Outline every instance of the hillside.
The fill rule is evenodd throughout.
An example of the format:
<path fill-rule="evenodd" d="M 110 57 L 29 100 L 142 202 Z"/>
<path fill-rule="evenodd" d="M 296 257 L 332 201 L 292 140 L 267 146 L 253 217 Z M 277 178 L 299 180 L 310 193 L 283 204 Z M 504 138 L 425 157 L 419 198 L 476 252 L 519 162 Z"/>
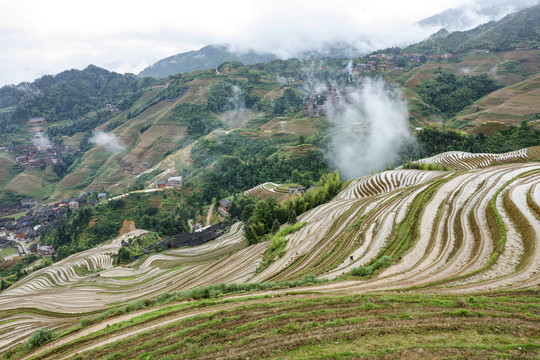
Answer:
<path fill-rule="evenodd" d="M 0 137 L 6 145 L 19 144 L 22 138 L 29 144 L 32 137 L 25 119 L 17 115 L 29 109 L 40 115 L 40 109 L 48 103 L 50 94 L 78 87 L 85 77 L 97 76 L 95 88 L 89 87 L 78 90 L 81 94 L 68 92 L 63 95 L 68 106 L 59 111 L 44 111 L 46 133 L 53 142 L 67 145 L 75 153 L 61 159 L 62 167 L 26 170 L 22 167 L 10 169 L 7 161 L 0 177 L 5 189 L 17 195 L 3 198 L 5 202 L 17 201 L 24 197 L 53 201 L 88 190 L 106 190 L 119 195 L 135 184 L 138 189 L 153 186 L 153 182 L 181 173 L 195 179 L 210 163 L 193 153 L 199 151 L 198 139 L 215 130 L 218 138 L 242 137 L 249 141 L 271 144 L 272 153 L 256 153 L 257 158 L 271 158 L 272 154 L 290 160 L 289 149 L 297 145 L 299 137 L 307 138 L 318 133 L 327 126 L 325 116 L 310 118 L 300 109 L 304 97 L 308 95 L 304 83 L 308 63 L 293 59 L 287 61 L 277 60 L 272 63 L 246 66 L 235 63 L 224 63 L 219 74 L 213 70 L 173 76 L 162 80 L 134 79 L 131 90 L 120 88 L 117 81 L 132 81 L 130 76 L 126 78 L 90 67 L 82 72 L 72 71 L 49 78 L 49 87 L 42 86 L 42 79 L 31 86 L 40 86 L 43 92 L 5 108 L 7 130 Z M 410 127 L 421 127 L 436 123 L 443 123 L 476 133 L 490 134 L 494 128 L 501 129 L 508 125 L 516 125 L 537 115 L 537 95 L 534 86 L 540 60 L 536 50 L 467 55 L 459 62 L 428 62 L 411 68 L 377 72 L 391 83 L 399 84 L 409 105 Z M 453 119 L 423 96 L 418 87 L 435 77 L 440 68 L 457 76 L 484 76 L 489 73 L 499 84 L 508 86 L 488 94 L 460 111 Z M 319 69 L 312 69 L 309 78 L 331 79 L 346 88 L 347 75 L 343 70 L 349 60 L 327 59 Z M 110 151 L 90 141 L 94 130 L 107 133 L 122 146 L 121 150 Z M 286 182 L 291 173 L 280 175 L 273 179 L 264 178 L 250 179 L 244 187 L 236 186 L 226 189 L 231 193 L 242 191 L 268 180 Z M 81 108 L 69 99 L 78 96 L 91 97 L 94 111 L 81 115 Z M 307 144 L 312 152 L 318 152 L 320 142 L 327 134 L 323 132 Z M 122 98 L 115 112 L 102 108 L 104 102 Z M 254 161 L 254 156 L 238 156 L 232 147 L 221 155 L 233 155 L 244 161 Z M 229 102 L 234 98 L 233 85 L 241 87 L 243 94 L 238 102 Z M 215 161 L 220 157 L 211 151 L 208 155 Z M 217 191 L 207 199 L 222 196 Z M 106 74 L 111 80 L 99 83 Z M 206 120 L 201 124 L 197 123 L 202 115 Z M 6 103 L 14 98 L 5 95 Z M 307 155 L 307 150 L 297 153 Z M 221 126 L 226 132 L 217 131 Z M 497 151 L 515 150 L 506 148 Z M 318 179 L 319 173 L 312 180 Z"/>
<path fill-rule="evenodd" d="M 145 256 L 128 266 L 115 266 L 115 256 L 123 239 L 133 240 L 147 232 L 141 229 L 127 233 L 108 244 L 74 255 L 32 274 L 0 294 L 0 309 L 6 321 L 0 325 L 3 336 L 0 348 L 12 348 L 38 328 L 46 326 L 60 333 L 71 327 L 75 328 L 32 354 L 51 350 L 38 358 L 56 358 L 77 353 L 83 358 L 96 358 L 113 348 L 120 349 L 116 358 L 164 354 L 179 346 L 187 357 L 195 348 L 199 357 L 210 351 L 207 340 L 216 345 L 211 351 L 237 349 L 242 355 L 260 340 L 258 336 L 237 344 L 244 325 L 250 329 L 268 323 L 259 333 L 270 331 L 290 342 L 288 347 L 273 346 L 260 356 L 271 356 L 276 351 L 303 351 L 305 343 L 294 341 L 296 333 L 338 341 L 331 333 L 348 334 L 350 341 L 358 341 L 380 327 L 383 341 L 399 341 L 386 354 L 406 354 L 419 346 L 433 356 L 448 352 L 464 356 L 475 349 L 479 342 L 466 340 L 458 347 L 452 343 L 439 347 L 406 344 L 400 333 L 411 326 L 417 328 L 420 341 L 432 344 L 424 331 L 435 330 L 437 335 L 485 333 L 488 337 L 507 322 L 519 339 L 483 338 L 482 344 L 509 356 L 520 347 L 527 357 L 534 358 L 539 353 L 538 310 L 535 305 L 540 283 L 540 216 L 539 165 L 530 159 L 539 159 L 540 151 L 537 147 L 501 155 L 452 152 L 440 155 L 422 162 L 455 167 L 458 171 L 395 169 L 353 180 L 331 201 L 298 216 L 300 228 L 286 236 L 278 256 L 275 250 L 277 238 L 248 246 L 237 222 L 226 235 L 198 247 L 173 249 Z M 169 337 L 175 347 L 166 347 L 153 337 L 179 321 L 188 328 L 202 324 L 219 327 L 219 336 L 227 336 L 224 345 L 210 333 L 204 339 L 192 332 L 188 344 L 180 333 Z M 230 322 L 220 315 L 238 316 L 244 304 L 258 315 L 250 321 Z M 281 324 L 274 311 L 291 312 Z M 197 310 L 199 301 L 183 303 L 184 299 L 209 299 Z M 212 299 L 232 292 L 236 293 L 232 299 Z M 324 309 L 333 303 L 342 315 Z M 135 348 L 131 345 L 142 337 L 149 339 Z M 393 320 L 393 328 L 383 331 L 387 320 Z M 308 326 L 302 313 L 313 314 Z M 189 290 L 220 283 L 228 284 L 197 290 Z M 237 293 L 250 290 L 259 291 L 253 295 Z M 331 342 L 324 342 L 323 349 L 331 349 Z M 256 284 L 243 286 L 230 284 L 247 282 Z M 516 346 L 501 347 L 509 340 Z M 398 290 L 399 294 L 376 292 Z M 318 301 L 309 300 L 316 294 Z"/>
<path fill-rule="evenodd" d="M 415 45 L 408 46 L 404 50 L 408 52 L 435 53 L 447 52 L 452 53 L 462 53 L 478 49 L 486 49 L 492 51 L 507 51 L 523 45 L 535 48 L 539 46 L 538 33 L 540 29 L 540 4 L 506 16 L 500 20 L 481 25 L 471 30 L 453 32 L 444 37 L 429 39 Z"/>
<path fill-rule="evenodd" d="M 453 127 L 472 132 L 490 134 L 496 129 L 500 130 L 510 125 L 517 126 L 523 121 L 531 121 L 531 125 L 535 124 L 535 116 L 539 111 L 537 105 L 540 99 L 535 85 L 537 81 L 540 68 L 540 58 L 538 50 L 527 50 L 519 51 L 492 52 L 485 54 L 470 53 L 462 57 L 461 61 L 444 63 L 428 62 L 406 72 L 395 70 L 391 78 L 403 86 L 405 95 L 410 103 L 410 110 L 416 120 L 421 120 L 417 124 L 425 124 L 439 121 Z M 437 108 L 436 104 L 430 102 L 420 94 L 420 89 L 436 79 L 441 70 L 463 79 L 469 76 L 478 77 L 485 73 L 498 84 L 501 88 L 477 98 L 467 95 L 467 99 L 471 99 L 470 104 L 462 108 L 456 113 L 444 115 L 442 109 Z M 439 87 L 438 92 L 443 95 L 445 90 Z"/>
<path fill-rule="evenodd" d="M 421 26 L 426 27 L 437 27 L 446 29 L 450 31 L 460 31 L 467 30 L 478 25 L 480 21 L 486 22 L 491 21 L 496 21 L 506 15 L 538 4 L 538 0 L 505 0 L 487 1 L 478 0 L 471 1 L 464 5 L 454 8 L 446 10 L 440 13 L 421 20 L 417 23 Z"/>
<path fill-rule="evenodd" d="M 244 64 L 253 64 L 261 62 L 268 62 L 277 58 L 275 55 L 267 53 L 258 53 L 252 50 L 244 53 L 231 51 L 227 45 L 208 45 L 198 50 L 182 53 L 165 58 L 149 66 L 139 73 L 139 76 L 148 76 L 160 78 L 179 73 L 190 72 L 197 70 L 204 70 L 218 67 L 222 63 L 234 61 L 238 61 Z"/>
<path fill-rule="evenodd" d="M 494 92 L 476 102 L 467 110 L 460 113 L 454 121 L 459 127 L 466 128 L 471 128 L 476 132 L 490 133 L 490 127 L 496 130 L 507 125 L 512 125 L 516 126 L 523 121 L 531 120 L 531 124 L 537 124 L 537 114 L 540 114 L 540 104 L 539 100 L 540 92 L 540 75 L 537 74 L 522 81 Z"/>

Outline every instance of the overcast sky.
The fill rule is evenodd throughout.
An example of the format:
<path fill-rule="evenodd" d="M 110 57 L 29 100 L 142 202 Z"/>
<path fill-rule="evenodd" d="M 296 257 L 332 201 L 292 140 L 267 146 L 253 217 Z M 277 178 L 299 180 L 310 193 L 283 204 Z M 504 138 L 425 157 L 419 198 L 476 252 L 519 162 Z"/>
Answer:
<path fill-rule="evenodd" d="M 383 0 L 333 0 L 329 1 L 259 0 L 192 1 L 178 0 L 129 1 L 121 0 L 68 1 L 58 0 L 0 0 L 0 85 L 29 81 L 46 74 L 54 74 L 70 68 L 81 69 L 91 64 L 122 73 L 128 72 L 137 73 L 157 60 L 185 51 L 196 50 L 205 45 L 227 43 L 241 49 L 252 48 L 271 51 L 284 56 L 325 41 L 344 40 L 361 43 L 368 38 L 371 46 L 386 46 L 419 41 L 429 34 L 427 30 L 421 31 L 411 24 L 447 9 L 467 3 L 467 0 Z"/>

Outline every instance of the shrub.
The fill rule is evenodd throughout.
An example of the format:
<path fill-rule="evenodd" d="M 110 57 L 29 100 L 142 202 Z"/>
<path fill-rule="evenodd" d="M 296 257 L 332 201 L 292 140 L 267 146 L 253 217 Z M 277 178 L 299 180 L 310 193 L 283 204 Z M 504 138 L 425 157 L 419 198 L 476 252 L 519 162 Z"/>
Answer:
<path fill-rule="evenodd" d="M 372 265 L 355 268 L 350 272 L 351 275 L 361 277 L 367 277 L 372 275 L 378 270 L 386 267 L 390 265 L 392 261 L 392 257 L 386 255 L 381 258 L 377 259 Z"/>
<path fill-rule="evenodd" d="M 31 350 L 41 346 L 42 345 L 54 338 L 54 333 L 49 329 L 45 328 L 41 328 L 39 329 L 33 333 L 31 335 L 27 341 L 26 346 L 28 350 Z"/>

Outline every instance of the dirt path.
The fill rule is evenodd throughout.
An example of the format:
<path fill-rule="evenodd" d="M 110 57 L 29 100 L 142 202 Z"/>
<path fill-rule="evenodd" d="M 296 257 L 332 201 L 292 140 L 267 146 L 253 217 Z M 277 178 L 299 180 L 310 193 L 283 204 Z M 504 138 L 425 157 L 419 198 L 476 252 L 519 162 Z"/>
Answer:
<path fill-rule="evenodd" d="M 206 226 L 207 226 L 211 225 L 211 221 L 213 216 L 214 204 L 212 204 L 209 208 L 207 213 L 206 222 Z"/>

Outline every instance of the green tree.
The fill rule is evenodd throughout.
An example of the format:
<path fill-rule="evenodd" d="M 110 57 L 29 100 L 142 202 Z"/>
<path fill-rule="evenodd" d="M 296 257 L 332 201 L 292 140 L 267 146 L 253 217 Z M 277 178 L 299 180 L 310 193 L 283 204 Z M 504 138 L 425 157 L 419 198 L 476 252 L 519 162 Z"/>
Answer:
<path fill-rule="evenodd" d="M 288 223 L 291 224 L 293 224 L 297 222 L 297 214 L 295 210 L 293 209 L 291 209 L 289 213 L 288 219 Z"/>
<path fill-rule="evenodd" d="M 273 223 L 271 231 L 273 234 L 277 233 L 279 230 L 281 225 L 278 219 L 276 218 Z"/>
<path fill-rule="evenodd" d="M 124 247 L 121 247 L 118 252 L 118 263 L 120 264 L 127 263 L 131 262 L 131 258 L 132 254 L 130 250 Z"/>

